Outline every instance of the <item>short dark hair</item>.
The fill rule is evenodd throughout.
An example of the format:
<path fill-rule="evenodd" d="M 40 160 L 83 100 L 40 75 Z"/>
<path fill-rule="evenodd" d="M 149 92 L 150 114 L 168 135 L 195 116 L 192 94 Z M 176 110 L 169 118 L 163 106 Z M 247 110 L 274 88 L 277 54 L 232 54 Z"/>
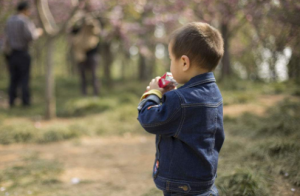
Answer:
<path fill-rule="evenodd" d="M 26 10 L 30 9 L 29 8 L 29 3 L 26 1 L 22 1 L 18 3 L 17 8 L 16 8 L 18 12 Z"/>
<path fill-rule="evenodd" d="M 182 55 L 186 55 L 190 58 L 191 63 L 194 62 L 202 67 L 211 71 L 215 69 L 223 55 L 224 54 L 223 41 L 222 37 L 218 30 L 206 23 L 198 22 L 192 22 L 180 28 L 173 32 L 170 38 L 170 42 L 172 47 L 172 52 L 178 60 Z"/>

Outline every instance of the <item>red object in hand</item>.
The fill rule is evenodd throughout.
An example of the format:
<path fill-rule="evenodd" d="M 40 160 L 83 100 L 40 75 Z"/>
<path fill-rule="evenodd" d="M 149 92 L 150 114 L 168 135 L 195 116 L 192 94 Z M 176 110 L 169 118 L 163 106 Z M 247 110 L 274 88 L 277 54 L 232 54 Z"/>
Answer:
<path fill-rule="evenodd" d="M 173 78 L 172 74 L 173 73 L 167 72 L 159 79 L 158 84 L 160 88 L 164 88 L 168 86 L 176 86 L 178 85 L 175 79 Z"/>

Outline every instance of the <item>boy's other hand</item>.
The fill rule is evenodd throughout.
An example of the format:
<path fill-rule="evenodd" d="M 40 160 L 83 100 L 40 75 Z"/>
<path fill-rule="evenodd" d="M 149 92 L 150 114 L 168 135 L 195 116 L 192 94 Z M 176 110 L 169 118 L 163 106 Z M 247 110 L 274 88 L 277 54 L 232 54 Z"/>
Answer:
<path fill-rule="evenodd" d="M 171 90 L 175 89 L 175 86 L 168 86 L 164 88 L 160 88 L 158 84 L 158 82 L 161 77 L 159 77 L 159 76 L 155 78 L 150 81 L 149 86 L 148 85 L 146 89 L 147 91 L 155 89 L 161 91 L 162 93 L 163 94 Z"/>

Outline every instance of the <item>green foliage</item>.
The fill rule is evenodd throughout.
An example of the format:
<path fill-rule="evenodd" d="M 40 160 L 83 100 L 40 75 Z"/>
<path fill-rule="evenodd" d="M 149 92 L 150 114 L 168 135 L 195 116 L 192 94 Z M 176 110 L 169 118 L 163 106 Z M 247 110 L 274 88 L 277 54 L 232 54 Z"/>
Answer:
<path fill-rule="evenodd" d="M 257 116 L 253 114 L 247 113 L 235 119 L 229 118 L 224 118 L 225 130 L 230 130 L 230 133 L 239 137 L 248 138 L 248 146 L 246 151 L 241 155 L 244 160 L 250 162 L 244 164 L 251 168 L 257 170 L 257 167 L 265 172 L 268 172 L 269 178 L 278 178 L 278 175 L 282 174 L 282 177 L 287 179 L 296 186 L 300 186 L 300 177 L 299 167 L 300 153 L 299 155 L 300 147 L 299 143 L 300 135 L 300 112 L 300 102 L 287 99 L 269 109 L 265 117 Z M 236 175 L 231 177 L 235 179 Z M 227 184 L 226 186 L 230 187 L 230 184 Z"/>
<path fill-rule="evenodd" d="M 272 183 L 269 179 L 283 178 L 296 186 L 300 186 L 299 158 L 299 146 L 297 142 L 300 138 L 299 124 L 300 120 L 300 103 L 297 98 L 293 97 L 269 108 L 265 116 L 259 116 L 249 113 L 245 113 L 236 118 L 225 116 L 224 120 L 226 139 L 221 152 L 217 183 L 221 195 L 229 195 L 233 193 L 237 195 L 265 195 L 272 191 Z M 82 136 L 109 135 L 125 135 L 129 133 L 146 134 L 136 120 L 137 112 L 136 108 L 140 97 L 145 88 L 146 84 L 129 81 L 124 82 L 118 81 L 112 88 L 103 88 L 100 97 L 80 97 L 75 79 L 57 79 L 58 90 L 57 109 L 59 116 L 68 118 L 60 118 L 49 123 L 42 119 L 43 111 L 43 96 L 39 93 L 43 87 L 38 82 L 42 79 L 38 78 L 34 83 L 34 105 L 29 108 L 16 107 L 11 110 L 3 109 L 0 113 L 0 129 L 0 144 L 27 143 L 46 143 L 78 138 Z M 259 83 L 245 83 L 238 84 L 235 91 L 220 85 L 225 103 L 230 104 L 253 102 L 266 87 Z M 28 170 L 22 165 L 16 165 L 9 174 L 1 172 L 1 179 L 6 178 L 5 182 L 10 181 L 7 176 L 14 176 L 19 172 L 21 177 L 30 175 L 21 173 Z M 40 176 L 42 186 L 54 185 L 60 186 L 60 181 L 54 176 L 45 177 Z M 161 190 L 151 189 L 143 195 L 162 195 Z M 34 180 L 24 177 L 19 184 L 26 186 Z M 36 165 L 39 169 L 39 173 L 43 173 L 41 166 Z M 268 173 L 268 178 L 263 175 Z"/>
<path fill-rule="evenodd" d="M 64 170 L 61 164 L 57 162 L 42 159 L 41 160 L 37 154 L 33 154 L 27 157 L 24 157 L 21 163 L 17 164 L 6 169 L 0 171 L 0 185 L 5 183 L 8 191 L 11 189 L 19 187 L 24 187 L 29 186 L 34 184 L 38 184 L 61 183 L 57 178 L 58 174 L 59 174 Z"/>
<path fill-rule="evenodd" d="M 249 81 L 243 80 L 236 77 L 228 77 L 230 78 L 225 78 L 220 81 L 219 84 L 219 85 L 221 89 L 226 91 L 229 90 L 232 92 L 233 91 L 245 91 L 250 88 L 251 88 L 253 83 Z"/>
<path fill-rule="evenodd" d="M 258 81 L 256 82 L 234 78 L 226 78 L 221 81 L 218 84 L 221 90 L 223 97 L 223 101 L 224 105 L 239 104 L 249 103 L 250 102 L 254 102 L 257 97 L 262 94 L 271 95 L 287 95 L 300 96 L 300 91 L 298 85 L 290 81 L 282 82 L 274 82 L 266 83 Z"/>
<path fill-rule="evenodd" d="M 291 101 L 289 99 L 285 99 L 278 107 L 274 107 L 269 110 L 268 113 L 270 113 L 270 117 L 266 120 L 264 126 L 262 126 L 258 133 L 264 135 L 271 135 L 269 134 L 284 136 L 296 135 L 297 138 L 300 138 L 299 129 L 299 127 L 300 113 L 298 112 L 300 108 L 300 103 Z"/>
<path fill-rule="evenodd" d="M 288 154 L 293 154 L 299 152 L 300 148 L 299 144 L 294 142 L 295 141 L 280 141 L 278 142 L 273 142 L 268 145 L 267 150 L 268 154 L 273 157 L 279 157 L 277 158 L 284 157 Z"/>
<path fill-rule="evenodd" d="M 246 169 L 240 169 L 230 175 L 221 177 L 221 178 L 217 180 L 221 183 L 219 183 L 219 188 L 225 196 L 266 196 L 268 195 L 265 186 L 266 184 L 264 179 L 253 171 Z"/>
<path fill-rule="evenodd" d="M 224 92 L 223 94 L 224 100 L 223 104 L 225 105 L 238 104 L 242 104 L 247 103 L 254 100 L 255 99 L 255 95 L 254 95 L 250 93 L 241 92 L 232 94 L 231 92 L 231 94 L 228 92 Z M 229 96 L 226 96 L 227 95 Z"/>
<path fill-rule="evenodd" d="M 292 95 L 296 96 L 300 96 L 300 89 L 298 88 L 294 88 L 292 94 Z"/>
<path fill-rule="evenodd" d="M 265 85 L 263 91 L 266 94 L 281 94 L 285 92 L 287 92 L 288 85 L 286 83 L 280 82 L 277 82 L 273 83 L 268 84 L 270 85 Z"/>
<path fill-rule="evenodd" d="M 59 117 L 67 117 L 66 119 L 48 124 L 48 123 L 42 120 L 44 105 L 43 95 L 37 92 L 42 91 L 41 81 L 42 79 L 38 77 L 33 80 L 33 103 L 31 107 L 25 108 L 17 106 L 11 109 L 5 109 L 0 112 L 0 144 L 25 143 L 45 143 L 77 138 L 83 135 L 108 135 L 115 134 L 122 135 L 128 132 L 135 133 L 139 132 L 144 133 L 136 118 L 137 116 L 137 105 L 141 95 L 144 90 L 146 85 L 142 83 L 137 83 L 134 81 L 118 81 L 116 85 L 110 88 L 102 88 L 100 97 L 80 97 L 76 80 L 69 78 L 57 78 L 57 88 L 57 112 Z M 1 120 L 5 121 L 7 119 L 11 119 L 9 124 L 1 124 Z"/>
<path fill-rule="evenodd" d="M 72 127 L 53 126 L 44 130 L 42 134 L 41 133 L 37 139 L 37 142 L 42 143 L 54 142 L 64 140 L 75 138 L 76 138 L 84 134 L 84 133 L 77 129 L 72 129 Z"/>
<path fill-rule="evenodd" d="M 143 196 L 162 196 L 163 195 L 162 191 L 161 191 L 156 188 L 152 188 L 154 189 L 151 189 L 147 192 L 142 195 Z"/>
<path fill-rule="evenodd" d="M 0 125 L 0 144 L 22 143 L 33 142 L 37 134 L 37 130 L 33 127 L 28 125 L 22 125 L 16 124 L 18 125 L 10 126 L 5 126 L 1 127 Z"/>
<path fill-rule="evenodd" d="M 122 104 L 136 104 L 139 100 L 139 99 L 135 94 L 126 92 L 127 93 L 122 93 L 122 96 L 119 97 L 119 103 Z M 140 92 L 139 94 L 141 94 Z"/>
<path fill-rule="evenodd" d="M 68 101 L 65 105 L 64 109 L 60 110 L 59 116 L 82 116 L 87 114 L 100 113 L 106 110 L 111 109 L 116 106 L 116 100 L 112 99 L 107 99 L 109 98 L 104 99 L 96 97 L 91 97 L 93 98 L 88 98 L 72 100 Z"/>
<path fill-rule="evenodd" d="M 250 102 L 256 99 L 257 96 L 260 92 L 261 87 L 259 86 L 262 84 L 235 78 L 228 78 L 224 79 L 219 83 L 218 84 L 221 90 L 223 98 L 223 104 L 225 105 L 238 104 L 242 104 Z"/>
<path fill-rule="evenodd" d="M 269 156 L 269 159 L 273 161 L 273 166 L 274 170 L 273 172 L 277 174 L 281 174 L 284 178 L 287 178 L 290 182 L 296 186 L 300 187 L 300 174 L 299 170 L 300 164 L 299 162 L 300 158 L 299 150 L 300 152 L 300 146 L 298 140 L 292 140 L 291 137 L 288 141 L 286 137 L 285 136 L 285 140 L 280 140 L 276 141 L 275 138 L 273 141 L 269 141 L 266 143 L 261 144 L 259 147 L 263 150 L 265 155 Z"/>
<path fill-rule="evenodd" d="M 295 96 L 300 96 L 300 91 L 299 84 L 292 80 L 287 80 L 289 81 L 280 82 L 276 82 L 264 84 L 262 86 L 262 92 L 265 94 L 289 94 Z"/>
<path fill-rule="evenodd" d="M 70 139 L 79 137 L 80 136 L 87 133 L 82 127 L 78 126 L 75 124 L 69 126 L 55 125 L 45 128 L 36 128 L 29 124 L 24 124 L 22 125 L 21 125 L 0 126 L 0 144 L 4 144 L 21 143 L 45 143 L 58 141 Z"/>

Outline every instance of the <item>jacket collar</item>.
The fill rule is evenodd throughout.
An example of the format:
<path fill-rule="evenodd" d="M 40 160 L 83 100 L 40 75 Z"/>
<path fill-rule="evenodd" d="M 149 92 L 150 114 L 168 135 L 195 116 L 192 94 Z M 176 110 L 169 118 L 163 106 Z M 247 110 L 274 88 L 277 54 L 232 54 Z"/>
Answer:
<path fill-rule="evenodd" d="M 208 73 L 201 74 L 196 76 L 192 78 L 186 83 L 182 86 L 179 88 L 188 88 L 196 86 L 201 84 L 213 82 L 216 82 L 213 72 L 206 72 Z"/>

